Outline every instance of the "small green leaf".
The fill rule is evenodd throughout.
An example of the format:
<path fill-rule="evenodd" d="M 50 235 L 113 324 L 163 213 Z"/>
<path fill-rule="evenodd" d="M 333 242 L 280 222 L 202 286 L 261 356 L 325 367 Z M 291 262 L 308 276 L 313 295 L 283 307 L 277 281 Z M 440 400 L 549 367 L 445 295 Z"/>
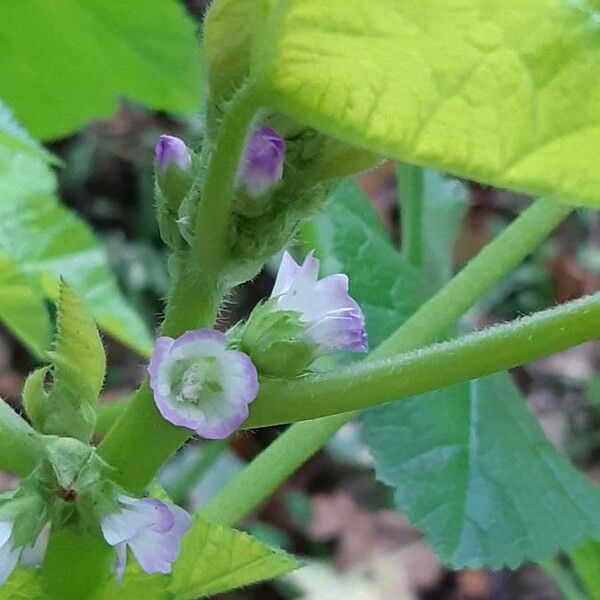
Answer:
<path fill-rule="evenodd" d="M 323 271 L 328 273 L 343 272 L 349 276 L 351 293 L 365 313 L 371 348 L 375 347 L 403 322 L 420 304 L 425 298 L 426 286 L 418 271 L 409 265 L 394 247 L 389 236 L 364 195 L 353 181 L 349 180 L 340 185 L 333 195 L 325 213 L 316 219 L 312 230 L 313 240 L 305 240 L 311 246 L 316 245 L 322 262 Z"/>
<path fill-rule="evenodd" d="M 152 340 L 143 322 L 123 298 L 109 269 L 105 253 L 88 226 L 73 213 L 60 205 L 55 196 L 56 184 L 54 176 L 45 159 L 47 155 L 10 116 L 5 106 L 0 103 L 0 250 L 20 267 L 22 274 L 31 279 L 33 289 L 40 288 L 53 299 L 57 299 L 59 278 L 64 277 L 83 301 L 102 327 L 117 339 L 144 355 L 151 351 Z M 39 321 L 43 316 L 33 314 L 32 309 L 31 322 Z"/>
<path fill-rule="evenodd" d="M 591 600 L 600 600 L 600 542 L 589 540 L 575 549 L 570 556 L 576 572 L 584 584 Z"/>
<path fill-rule="evenodd" d="M 267 24 L 256 38 L 252 69 L 267 106 L 351 144 L 413 164 L 427 165 L 475 180 L 536 195 L 555 196 L 577 204 L 600 205 L 600 88 L 598 75 L 600 71 L 600 10 L 597 2 L 542 0 L 424 0 L 417 2 L 385 0 L 365 4 L 362 0 L 281 0 L 273 3 Z"/>
<path fill-rule="evenodd" d="M 47 600 L 47 597 L 43 591 L 41 581 L 39 570 L 35 569 L 26 569 L 19 567 L 13 573 L 3 586 L 0 586 L 0 600 Z"/>
<path fill-rule="evenodd" d="M 46 393 L 44 389 L 44 380 L 47 370 L 39 369 L 30 375 L 24 389 L 24 403 L 31 419 L 38 430 L 46 434 L 72 437 L 88 442 L 93 433 L 96 419 L 96 408 L 98 396 L 102 386 L 106 366 L 104 349 L 93 318 L 87 313 L 83 305 L 67 284 L 62 281 L 59 295 L 56 344 L 53 351 L 48 353 L 52 366 L 53 385 L 50 392 Z"/>
<path fill-rule="evenodd" d="M 101 389 L 105 373 L 106 363 L 104 349 L 94 319 L 87 313 L 86 309 L 77 296 L 66 282 L 62 281 L 60 286 L 58 307 L 57 328 L 57 337 L 54 350 L 49 355 L 54 366 L 53 373 L 55 384 L 55 391 L 59 387 L 63 387 L 67 390 L 75 390 L 80 387 L 84 390 L 88 390 L 92 396 L 97 397 Z"/>
<path fill-rule="evenodd" d="M 276 577 L 295 569 L 298 565 L 294 558 L 283 552 L 270 548 L 245 533 L 216 524 L 209 523 L 195 516 L 193 528 L 185 535 L 180 556 L 174 566 L 171 584 L 169 588 L 177 600 L 189 600 L 202 596 L 208 596 Z"/>
<path fill-rule="evenodd" d="M 45 303 L 43 291 L 35 277 L 28 276 L 21 272 L 18 265 L 8 258 L 4 253 L 0 252 L 0 318 L 10 330 L 38 356 L 43 356 L 49 345 L 51 330 L 50 318 Z"/>
<path fill-rule="evenodd" d="M 158 0 L 128 0 L 124 2 L 61 0 L 26 0 L 22 2 L 4 2 L 0 4 L 0 45 L 3 49 L 3 60 L 0 75 L 0 95 L 14 110 L 20 121 L 37 136 L 44 138 L 58 137 L 74 130 L 93 118 L 106 118 L 114 113 L 122 95 L 154 108 L 180 113 L 192 113 L 197 106 L 200 89 L 199 44 L 196 38 L 196 28 L 181 2 Z"/>
<path fill-rule="evenodd" d="M 128 560 L 125 576 L 122 584 L 118 583 L 115 577 L 112 577 L 103 589 L 93 597 L 93 600 L 173 600 L 172 594 L 168 591 L 169 577 L 162 575 L 149 575 L 143 572 L 135 560 Z"/>
<path fill-rule="evenodd" d="M 424 531 L 429 545 L 448 563 L 457 568 L 513 568 L 525 561 L 540 562 L 553 556 L 559 548 L 570 549 L 591 536 L 600 536 L 600 491 L 584 478 L 545 438 L 536 420 L 526 408 L 517 389 L 506 373 L 489 377 L 369 410 L 363 416 L 363 430 L 375 458 L 378 478 L 394 488 L 396 506 L 407 513 L 413 525 Z"/>

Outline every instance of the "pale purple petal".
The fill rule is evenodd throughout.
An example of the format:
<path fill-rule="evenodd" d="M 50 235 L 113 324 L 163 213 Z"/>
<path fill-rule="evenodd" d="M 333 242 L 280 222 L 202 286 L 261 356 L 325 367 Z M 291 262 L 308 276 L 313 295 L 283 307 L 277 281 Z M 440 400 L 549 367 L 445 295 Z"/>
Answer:
<path fill-rule="evenodd" d="M 272 298 L 279 296 L 287 291 L 295 280 L 301 268 L 288 251 L 284 251 L 271 295 Z"/>
<path fill-rule="evenodd" d="M 125 542 L 123 542 L 115 546 L 116 553 L 114 567 L 117 580 L 120 585 L 122 583 L 126 567 L 127 561 L 127 546 Z"/>
<path fill-rule="evenodd" d="M 11 537 L 12 533 L 13 526 L 11 522 L 6 521 L 2 521 L 0 524 L 0 547 L 5 545 Z"/>
<path fill-rule="evenodd" d="M 173 527 L 174 517 L 166 504 L 156 499 L 137 499 L 121 495 L 118 499 L 120 505 L 118 510 L 105 516 L 101 522 L 101 528 L 106 541 L 111 545 L 117 545 L 132 538 L 141 531 L 150 528 L 160 532 L 168 531 Z"/>
<path fill-rule="evenodd" d="M 144 531 L 127 543 L 140 567 L 148 574 L 161 573 L 165 574 L 170 573 L 173 563 L 176 559 L 179 553 L 180 545 L 180 540 L 174 536 L 160 535 L 151 531 Z"/>
<path fill-rule="evenodd" d="M 265 194 L 282 178 L 285 149 L 285 142 L 272 128 L 262 127 L 253 131 L 247 140 L 240 166 L 238 177 L 249 196 L 257 198 Z"/>
<path fill-rule="evenodd" d="M 48 545 L 50 530 L 50 526 L 46 525 L 39 534 L 33 545 L 27 546 L 23 548 L 20 559 L 21 563 L 26 567 L 33 567 L 42 563 Z"/>
<path fill-rule="evenodd" d="M 13 549 L 10 537 L 12 531 L 12 527 L 11 525 L 9 536 L 1 546 L 0 544 L 0 586 L 9 578 L 16 566 L 20 555 L 20 549 Z M 4 537 L 6 527 L 1 533 L 3 537 Z"/>
<path fill-rule="evenodd" d="M 319 262 L 310 252 L 302 265 L 298 265 L 286 251 L 283 257 L 272 295 L 279 309 L 298 312 L 300 321 L 307 326 L 307 338 L 318 346 L 318 354 L 325 354 L 340 350 L 365 352 L 368 346 L 364 317 L 359 305 L 349 296 L 347 276 L 341 273 L 330 275 L 318 281 Z"/>
<path fill-rule="evenodd" d="M 173 163 L 183 170 L 188 170 L 191 165 L 191 158 L 189 150 L 184 142 L 180 139 L 176 137 L 168 135 L 161 135 L 155 147 L 155 154 L 159 168 L 164 172 Z"/>

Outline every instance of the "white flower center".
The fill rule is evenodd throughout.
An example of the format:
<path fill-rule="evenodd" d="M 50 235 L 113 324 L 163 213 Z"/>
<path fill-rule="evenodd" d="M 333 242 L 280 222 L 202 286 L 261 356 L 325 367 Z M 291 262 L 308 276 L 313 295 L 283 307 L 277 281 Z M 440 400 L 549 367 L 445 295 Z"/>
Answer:
<path fill-rule="evenodd" d="M 195 363 L 188 367 L 182 375 L 180 391 L 176 398 L 180 402 L 197 402 L 201 393 L 203 390 L 207 381 L 206 365 L 201 363 Z"/>

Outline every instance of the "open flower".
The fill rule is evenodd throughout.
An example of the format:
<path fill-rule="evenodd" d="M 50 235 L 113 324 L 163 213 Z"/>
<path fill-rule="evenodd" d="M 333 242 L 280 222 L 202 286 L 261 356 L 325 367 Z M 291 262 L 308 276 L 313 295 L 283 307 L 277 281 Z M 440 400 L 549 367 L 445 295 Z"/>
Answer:
<path fill-rule="evenodd" d="M 246 322 L 240 323 L 227 332 L 232 344 L 248 354 L 262 375 L 280 378 L 292 378 L 307 372 L 318 357 L 340 351 L 364 352 L 368 347 L 364 316 L 359 306 L 348 294 L 348 278 L 342 274 L 334 274 L 318 280 L 319 261 L 310 253 L 302 265 L 298 265 L 290 255 L 285 251 L 271 296 L 268 300 L 257 305 Z"/>
<path fill-rule="evenodd" d="M 200 436 L 211 439 L 222 439 L 234 432 L 248 416 L 248 406 L 258 394 L 258 381 L 256 369 L 248 356 L 242 352 L 227 349 L 227 340 L 223 334 L 211 329 L 201 329 L 187 332 L 177 339 L 162 337 L 158 339 L 148 369 L 155 403 L 162 416 L 173 424 L 194 430 Z"/>
<path fill-rule="evenodd" d="M 311 253 L 306 257 L 302 265 L 297 264 L 289 253 L 285 252 L 282 259 L 271 296 L 279 310 L 298 312 L 300 321 L 306 326 L 305 337 L 318 346 L 318 355 L 323 355 L 338 351 L 365 352 L 368 348 L 368 340 L 365 328 L 364 316 L 359 306 L 350 296 L 348 290 L 348 276 L 340 273 L 327 276 L 320 280 L 318 278 L 320 263 Z"/>
<path fill-rule="evenodd" d="M 179 555 L 182 537 L 191 526 L 191 516 L 183 509 L 175 505 L 150 498 L 138 499 L 122 495 L 118 499 L 118 509 L 101 519 L 101 529 L 106 542 L 116 548 L 117 556 L 115 568 L 118 580 L 122 581 L 126 565 L 127 547 L 129 547 L 141 568 L 148 574 L 157 573 L 171 573 L 172 565 Z"/>
<path fill-rule="evenodd" d="M 184 142 L 179 138 L 170 135 L 162 134 L 155 146 L 155 154 L 158 167 L 164 173 L 170 165 L 177 165 L 181 170 L 185 171 L 189 170 L 191 163 L 191 158 L 189 150 Z"/>
<path fill-rule="evenodd" d="M 250 197 L 257 198 L 265 194 L 282 178 L 285 147 L 284 141 L 272 128 L 262 127 L 254 130 L 250 135 L 246 143 L 239 170 L 239 181 Z"/>
<path fill-rule="evenodd" d="M 42 561 L 44 556 L 48 541 L 49 531 L 48 527 L 43 528 L 37 536 L 33 544 L 22 546 L 16 545 L 13 538 L 14 528 L 14 523 L 10 521 L 0 521 L 0 586 L 9 578 L 19 561 L 26 567 L 31 567 L 39 565 Z"/>

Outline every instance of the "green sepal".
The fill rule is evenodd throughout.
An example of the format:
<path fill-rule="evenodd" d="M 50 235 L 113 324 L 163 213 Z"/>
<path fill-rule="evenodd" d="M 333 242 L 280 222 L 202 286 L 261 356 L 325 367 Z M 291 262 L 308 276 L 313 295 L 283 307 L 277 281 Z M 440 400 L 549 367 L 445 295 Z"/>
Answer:
<path fill-rule="evenodd" d="M 100 533 L 99 524 L 102 517 L 117 508 L 117 497 L 121 490 L 112 480 L 113 469 L 99 457 L 92 446 L 75 439 L 48 436 L 44 439 L 45 459 L 23 484 L 24 488 L 38 491 L 43 497 L 48 510 L 48 518 L 56 528 L 68 527 L 84 535 Z"/>
<path fill-rule="evenodd" d="M 105 373 L 105 358 L 104 349 L 94 321 L 78 298 L 65 282 L 61 281 L 59 294 L 57 335 L 54 350 L 47 355 L 53 366 L 39 369 L 31 374 L 26 383 L 24 390 L 24 404 L 36 429 L 44 434 L 71 437 L 87 442 L 91 439 L 95 426 L 97 401 Z M 47 393 L 44 387 L 44 380 L 49 371 L 53 381 Z"/>
<path fill-rule="evenodd" d="M 156 169 L 155 182 L 155 192 L 157 219 L 162 240 L 172 249 L 176 249 L 181 246 L 182 234 L 179 223 L 180 219 L 180 208 L 184 202 L 188 204 L 196 204 L 198 199 L 194 187 L 193 166 L 185 170 L 175 163 L 170 163 L 164 171 L 159 168 Z M 193 203 L 187 198 L 195 191 Z M 194 157 L 191 162 L 194 163 Z"/>
<path fill-rule="evenodd" d="M 260 374 L 272 377 L 283 378 L 293 378 L 307 371 L 316 358 L 317 345 L 305 339 L 306 327 L 300 320 L 298 312 L 277 310 L 276 300 L 272 299 L 258 305 L 252 312 L 246 323 L 238 327 L 234 328 L 233 335 L 239 338 L 239 348 L 250 356 Z"/>
<path fill-rule="evenodd" d="M 11 542 L 13 547 L 20 547 L 33 544 L 37 538 L 47 519 L 47 511 L 42 497 L 37 491 L 25 488 L 3 494 L 0 498 L 0 521 L 12 522 Z"/>

